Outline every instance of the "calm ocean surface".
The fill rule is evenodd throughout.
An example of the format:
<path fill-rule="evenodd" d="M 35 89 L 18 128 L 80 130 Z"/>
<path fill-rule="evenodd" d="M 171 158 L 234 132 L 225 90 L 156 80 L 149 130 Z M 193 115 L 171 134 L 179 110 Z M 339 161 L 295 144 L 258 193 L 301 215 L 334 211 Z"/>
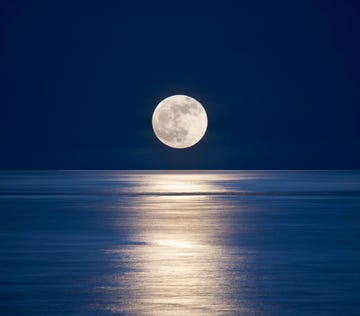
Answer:
<path fill-rule="evenodd" d="M 360 315 L 360 171 L 88 171 L 45 171 L 19 172 L 1 171 L 0 176 L 0 315 L 239 315 Z"/>

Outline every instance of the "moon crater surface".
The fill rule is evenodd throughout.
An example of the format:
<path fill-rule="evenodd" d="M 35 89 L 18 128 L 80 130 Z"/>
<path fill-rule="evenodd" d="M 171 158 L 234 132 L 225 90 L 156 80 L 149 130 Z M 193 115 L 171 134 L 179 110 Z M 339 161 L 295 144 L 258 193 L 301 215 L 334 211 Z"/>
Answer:
<path fill-rule="evenodd" d="M 208 121 L 206 112 L 202 105 L 198 101 L 191 97 L 183 95 L 175 95 L 167 98 L 160 102 L 153 113 L 152 122 L 153 129 L 155 134 L 160 141 L 166 145 L 171 147 L 180 149 L 190 147 L 199 142 L 206 132 Z"/>

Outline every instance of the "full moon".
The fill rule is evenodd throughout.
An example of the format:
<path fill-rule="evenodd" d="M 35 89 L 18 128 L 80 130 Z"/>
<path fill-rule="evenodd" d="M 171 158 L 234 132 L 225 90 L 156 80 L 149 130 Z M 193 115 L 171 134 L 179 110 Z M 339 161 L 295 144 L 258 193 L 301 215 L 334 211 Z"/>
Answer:
<path fill-rule="evenodd" d="M 154 111 L 152 119 L 152 124 L 154 132 L 158 139 L 164 144 L 173 148 L 183 149 L 194 145 L 199 142 L 206 132 L 208 122 L 206 112 L 202 105 L 198 101 L 191 97 L 183 95 L 174 95 L 165 99 L 158 104 Z"/>

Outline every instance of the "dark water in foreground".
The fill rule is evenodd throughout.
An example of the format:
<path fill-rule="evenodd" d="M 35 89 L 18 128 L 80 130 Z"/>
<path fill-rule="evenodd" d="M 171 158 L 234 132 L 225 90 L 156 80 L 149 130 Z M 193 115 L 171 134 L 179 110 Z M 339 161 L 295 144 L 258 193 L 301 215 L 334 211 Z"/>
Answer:
<path fill-rule="evenodd" d="M 47 172 L 0 172 L 0 315 L 269 315 L 360 315 L 360 171 L 284 171 L 186 172 L 51 171 Z"/>

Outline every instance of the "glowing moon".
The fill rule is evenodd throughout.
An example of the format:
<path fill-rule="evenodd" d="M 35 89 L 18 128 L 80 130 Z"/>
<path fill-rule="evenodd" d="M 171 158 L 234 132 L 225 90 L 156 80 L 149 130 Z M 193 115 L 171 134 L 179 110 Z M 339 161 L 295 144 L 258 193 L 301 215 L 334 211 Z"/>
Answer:
<path fill-rule="evenodd" d="M 180 149 L 192 146 L 199 142 L 206 132 L 208 122 L 206 112 L 202 105 L 196 99 L 183 95 L 175 95 L 167 98 L 160 102 L 153 113 L 152 122 L 153 129 L 158 139 L 167 146 Z"/>

